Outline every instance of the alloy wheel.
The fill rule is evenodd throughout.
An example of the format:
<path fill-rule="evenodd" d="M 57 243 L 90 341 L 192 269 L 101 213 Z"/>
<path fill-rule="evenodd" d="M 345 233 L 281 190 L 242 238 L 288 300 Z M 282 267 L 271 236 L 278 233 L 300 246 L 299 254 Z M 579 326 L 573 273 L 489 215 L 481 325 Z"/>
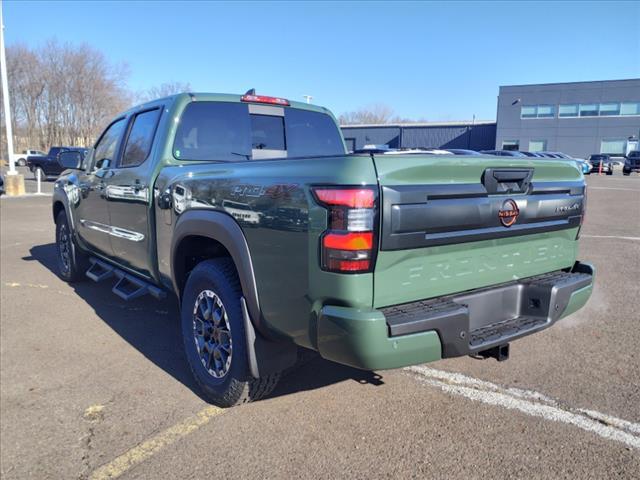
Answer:
<path fill-rule="evenodd" d="M 62 269 L 64 274 L 68 274 L 71 270 L 71 238 L 68 232 L 67 225 L 63 223 L 59 229 L 59 235 L 58 246 Z"/>
<path fill-rule="evenodd" d="M 228 372 L 231 365 L 232 355 L 232 341 L 229 322 L 225 307 L 217 294 L 210 290 L 203 290 L 196 298 L 193 311 L 193 331 L 194 341 L 202 364 L 211 376 L 222 379 Z"/>

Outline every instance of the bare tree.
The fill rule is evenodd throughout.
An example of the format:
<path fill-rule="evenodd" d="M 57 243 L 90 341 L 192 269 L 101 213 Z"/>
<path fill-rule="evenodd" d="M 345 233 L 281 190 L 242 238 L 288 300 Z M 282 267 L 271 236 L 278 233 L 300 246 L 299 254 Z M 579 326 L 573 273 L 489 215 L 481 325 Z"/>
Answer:
<path fill-rule="evenodd" d="M 13 45 L 7 49 L 7 63 L 13 113 L 16 150 L 31 148 L 46 149 L 53 145 L 66 145 L 89 146 L 110 118 L 131 104 L 131 95 L 126 87 L 128 72 L 126 65 L 114 65 L 108 62 L 102 53 L 86 44 L 74 45 L 49 41 L 42 46 L 32 49 L 24 45 Z"/>
<path fill-rule="evenodd" d="M 346 112 L 339 116 L 338 120 L 341 125 L 368 124 L 388 124 L 426 122 L 427 120 L 423 118 L 417 120 L 395 115 L 393 109 L 383 104 L 374 104 L 359 109 L 355 111 Z"/>
<path fill-rule="evenodd" d="M 136 97 L 137 102 L 142 103 L 180 93 L 189 92 L 192 90 L 190 83 L 186 82 L 187 83 L 172 81 L 173 82 L 163 83 L 159 86 L 155 86 L 143 92 L 138 93 Z"/>
<path fill-rule="evenodd" d="M 393 109 L 383 104 L 375 104 L 350 112 L 346 112 L 339 117 L 339 122 L 344 125 L 353 124 L 384 124 L 390 122 L 394 113 Z"/>

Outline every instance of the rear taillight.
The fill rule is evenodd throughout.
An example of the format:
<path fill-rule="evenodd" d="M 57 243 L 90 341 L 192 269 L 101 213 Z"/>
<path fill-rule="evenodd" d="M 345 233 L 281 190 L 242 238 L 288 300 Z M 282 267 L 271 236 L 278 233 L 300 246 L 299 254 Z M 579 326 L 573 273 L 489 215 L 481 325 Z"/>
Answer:
<path fill-rule="evenodd" d="M 328 228 L 321 237 L 321 263 L 324 270 L 343 273 L 365 273 L 373 270 L 376 248 L 376 209 L 377 187 L 314 187 L 313 192 L 318 203 L 328 209 Z"/>

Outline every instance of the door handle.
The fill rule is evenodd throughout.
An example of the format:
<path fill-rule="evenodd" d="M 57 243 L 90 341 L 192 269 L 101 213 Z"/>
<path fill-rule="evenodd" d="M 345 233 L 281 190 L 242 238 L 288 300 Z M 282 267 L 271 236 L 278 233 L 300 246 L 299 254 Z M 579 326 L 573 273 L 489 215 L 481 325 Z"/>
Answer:
<path fill-rule="evenodd" d="M 135 192 L 137 192 L 146 188 L 146 185 L 143 183 L 138 179 L 136 179 L 133 187 Z"/>

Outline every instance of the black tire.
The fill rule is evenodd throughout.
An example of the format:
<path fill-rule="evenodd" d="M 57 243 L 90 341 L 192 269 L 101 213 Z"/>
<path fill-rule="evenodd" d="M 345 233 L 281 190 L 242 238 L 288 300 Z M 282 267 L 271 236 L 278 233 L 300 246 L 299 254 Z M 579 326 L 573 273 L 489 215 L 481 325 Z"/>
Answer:
<path fill-rule="evenodd" d="M 272 392 L 280 377 L 280 372 L 256 379 L 250 373 L 244 324 L 240 301 L 242 293 L 236 270 L 232 260 L 227 257 L 200 262 L 193 270 L 188 277 L 182 300 L 181 315 L 183 342 L 187 359 L 195 379 L 207 400 L 220 407 L 229 407 L 257 400 Z"/>
<path fill-rule="evenodd" d="M 630 172 L 624 172 L 623 170 L 623 175 L 625 176 L 629 176 L 630 174 Z"/>
<path fill-rule="evenodd" d="M 613 173 L 611 170 L 607 172 L 607 175 L 613 175 Z"/>
<path fill-rule="evenodd" d="M 41 181 L 45 181 L 48 179 L 47 178 L 44 171 L 41 167 L 37 166 L 32 170 L 34 177 L 35 180 L 39 179 L 38 178 L 38 171 L 40 171 L 40 175 Z"/>
<path fill-rule="evenodd" d="M 68 282 L 77 282 L 85 279 L 85 273 L 89 266 L 88 256 L 77 246 L 73 238 L 66 214 L 65 210 L 61 210 L 56 217 L 56 254 L 59 274 L 62 279 Z"/>
<path fill-rule="evenodd" d="M 20 158 L 16 163 L 17 163 L 17 166 L 26 166 L 27 164 L 25 159 L 24 158 Z"/>

